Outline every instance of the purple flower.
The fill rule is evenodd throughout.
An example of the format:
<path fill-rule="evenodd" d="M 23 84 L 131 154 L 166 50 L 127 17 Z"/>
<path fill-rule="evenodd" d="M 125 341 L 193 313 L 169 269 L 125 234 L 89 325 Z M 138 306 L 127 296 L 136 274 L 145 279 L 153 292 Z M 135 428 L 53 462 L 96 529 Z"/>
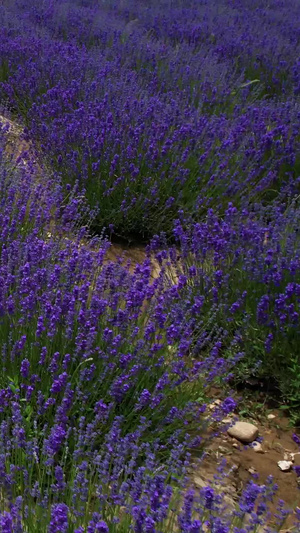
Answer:
<path fill-rule="evenodd" d="M 24 359 L 21 364 L 20 372 L 23 378 L 27 378 L 29 374 L 30 364 L 30 363 L 28 359 Z"/>
<path fill-rule="evenodd" d="M 300 466 L 296 465 L 298 466 L 294 466 L 293 468 L 298 478 L 299 476 L 300 478 Z"/>
<path fill-rule="evenodd" d="M 107 524 L 107 523 L 102 520 L 98 522 L 97 522 L 95 526 L 95 533 L 109 533 L 109 528 Z"/>
<path fill-rule="evenodd" d="M 136 410 L 139 410 L 146 406 L 149 406 L 152 396 L 150 392 L 146 389 L 144 389 L 141 394 L 135 407 Z"/>
<path fill-rule="evenodd" d="M 53 383 L 50 390 L 51 394 L 59 394 L 66 385 L 68 377 L 68 373 L 64 372 L 62 374 L 58 376 L 58 377 Z"/>
<path fill-rule="evenodd" d="M 48 529 L 48 533 L 67 533 L 68 529 L 68 513 L 69 509 L 68 509 L 67 505 L 63 504 L 57 504 L 52 506 L 51 511 L 51 515 L 50 524 Z"/>
<path fill-rule="evenodd" d="M 256 484 L 252 481 L 251 481 L 244 490 L 241 499 L 242 500 L 238 503 L 240 504 L 240 508 L 243 512 L 250 513 L 254 510 L 254 508 L 256 501 L 258 497 L 261 493 L 263 488 Z"/>
<path fill-rule="evenodd" d="M 99 400 L 95 405 L 94 410 L 100 420 L 104 421 L 108 418 L 111 408 L 111 404 L 108 405 L 101 400 Z"/>
<path fill-rule="evenodd" d="M 300 437 L 298 435 L 294 434 L 293 435 L 292 437 L 294 441 L 299 447 L 300 445 Z"/>
<path fill-rule="evenodd" d="M 213 503 L 215 499 L 215 493 L 213 488 L 208 486 L 207 486 L 200 491 L 200 495 L 204 500 L 204 502 L 203 503 L 205 508 L 209 510 L 212 510 L 213 507 Z"/>
<path fill-rule="evenodd" d="M 0 514 L 0 529 L 1 533 L 14 533 L 13 520 L 13 519 L 12 515 L 8 512 L 4 511 L 4 513 L 2 514 Z"/>
<path fill-rule="evenodd" d="M 229 415 L 228 414 L 233 412 L 235 409 L 237 405 L 236 401 L 231 397 L 229 397 L 225 399 L 222 404 L 222 409 L 225 415 Z"/>
<path fill-rule="evenodd" d="M 154 519 L 152 517 L 148 516 L 145 520 L 145 528 L 144 526 L 145 533 L 156 533 L 156 527 Z"/>
<path fill-rule="evenodd" d="M 87 529 L 87 533 L 109 533 L 109 528 L 106 522 L 102 520 L 98 520 L 99 514 L 95 513 L 92 521 L 90 521 L 88 526 Z"/>
<path fill-rule="evenodd" d="M 59 451 L 66 436 L 66 431 L 61 425 L 57 425 L 52 428 L 49 438 L 45 441 L 45 448 L 48 455 L 50 456 L 54 455 Z"/>

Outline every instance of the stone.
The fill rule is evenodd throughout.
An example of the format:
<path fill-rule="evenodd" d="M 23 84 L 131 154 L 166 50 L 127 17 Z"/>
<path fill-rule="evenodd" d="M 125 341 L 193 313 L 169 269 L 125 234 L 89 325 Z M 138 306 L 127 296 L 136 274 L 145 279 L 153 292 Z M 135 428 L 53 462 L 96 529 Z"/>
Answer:
<path fill-rule="evenodd" d="M 219 445 L 218 450 L 221 454 L 227 454 L 231 452 L 228 450 L 229 449 L 223 446 L 220 446 Z"/>
<path fill-rule="evenodd" d="M 250 443 L 254 441 L 257 437 L 259 432 L 258 428 L 254 425 L 246 422 L 238 421 L 232 427 L 228 428 L 227 432 L 229 436 L 233 437 L 240 441 L 244 443 Z"/>
<path fill-rule="evenodd" d="M 208 483 L 208 482 L 203 479 L 199 477 L 195 477 L 194 480 L 194 484 L 199 488 L 203 488 L 207 487 Z"/>
<path fill-rule="evenodd" d="M 212 411 L 213 411 L 222 405 L 222 401 L 218 399 L 216 400 L 210 404 L 208 405 L 208 409 Z"/>
<path fill-rule="evenodd" d="M 272 414 L 268 414 L 270 415 L 267 415 L 268 420 L 274 420 L 276 417 L 276 415 Z"/>
<path fill-rule="evenodd" d="M 223 498 L 222 498 L 229 510 L 230 509 L 231 511 L 235 510 L 236 506 L 236 505 L 235 501 L 233 497 L 229 495 L 223 495 Z"/>
<path fill-rule="evenodd" d="M 250 467 L 248 470 L 248 471 L 251 475 L 255 475 L 256 473 L 256 471 L 254 467 Z"/>
<path fill-rule="evenodd" d="M 279 467 L 281 471 L 286 472 L 290 471 L 291 468 L 293 464 L 291 461 L 281 460 L 283 461 L 278 461 L 278 467 Z"/>
<path fill-rule="evenodd" d="M 258 442 L 253 442 L 253 448 L 254 452 L 263 454 L 264 453 L 265 453 L 263 449 L 261 444 Z"/>
<path fill-rule="evenodd" d="M 230 425 L 228 424 L 233 425 L 234 423 L 234 421 L 232 417 L 227 417 L 223 419 L 222 422 L 223 424 Z"/>
<path fill-rule="evenodd" d="M 283 457 L 284 461 L 289 461 L 293 463 L 295 461 L 295 457 L 293 453 L 285 452 Z"/>
<path fill-rule="evenodd" d="M 232 445 L 232 447 L 237 448 L 235 449 L 239 449 L 240 448 L 238 443 L 234 442 Z"/>
<path fill-rule="evenodd" d="M 275 451 L 279 453 L 284 453 L 284 450 L 283 446 L 279 443 L 277 442 L 272 446 Z"/>

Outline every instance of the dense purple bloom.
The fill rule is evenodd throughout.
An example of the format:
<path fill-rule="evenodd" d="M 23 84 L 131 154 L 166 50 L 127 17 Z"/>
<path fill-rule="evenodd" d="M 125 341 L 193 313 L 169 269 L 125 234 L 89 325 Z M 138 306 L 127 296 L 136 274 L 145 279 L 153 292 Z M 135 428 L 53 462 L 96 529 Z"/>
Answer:
<path fill-rule="evenodd" d="M 240 506 L 240 508 L 243 512 L 250 513 L 254 510 L 254 507 L 259 494 L 261 493 L 262 489 L 260 486 L 251 481 L 245 489 L 242 495 Z"/>
<path fill-rule="evenodd" d="M 299 476 L 300 478 L 300 466 L 294 466 L 294 470 L 298 478 Z"/>
<path fill-rule="evenodd" d="M 294 434 L 293 435 L 293 439 L 296 444 L 300 447 L 300 437 L 298 435 Z"/>
<path fill-rule="evenodd" d="M 233 412 L 237 405 L 236 401 L 233 398 L 229 397 L 227 398 L 226 398 L 222 404 L 222 409 L 225 415 L 229 415 L 228 414 Z"/>
<path fill-rule="evenodd" d="M 138 400 L 138 402 L 136 406 L 136 409 L 141 409 L 146 406 L 149 406 L 152 396 L 150 392 L 146 389 L 144 389 L 141 394 Z"/>
<path fill-rule="evenodd" d="M 100 533 L 109 533 L 109 529 L 107 523 L 102 520 L 98 522 L 97 522 L 95 526 L 95 532 Z"/>
<path fill-rule="evenodd" d="M 109 528 L 106 522 L 102 520 L 97 521 L 96 516 L 89 524 L 87 528 L 87 533 L 109 533 Z"/>
<path fill-rule="evenodd" d="M 51 513 L 51 519 L 48 531 L 50 533 L 67 533 L 68 529 L 68 507 L 64 504 L 57 504 L 52 506 Z"/>
<path fill-rule="evenodd" d="M 20 371 L 23 378 L 27 378 L 29 374 L 30 364 L 29 360 L 28 359 L 24 359 L 21 364 L 21 367 Z"/>
<path fill-rule="evenodd" d="M 64 440 L 66 435 L 66 431 L 62 426 L 58 425 L 52 428 L 49 438 L 45 443 L 45 447 L 47 452 L 50 456 L 55 454 L 59 451 Z"/>
<path fill-rule="evenodd" d="M 51 387 L 50 392 L 53 394 L 57 394 L 61 392 L 62 390 L 66 385 L 68 377 L 68 374 L 65 372 L 58 376 L 58 377 L 53 383 Z"/>
<path fill-rule="evenodd" d="M 204 505 L 206 509 L 211 510 L 212 510 L 215 497 L 215 493 L 213 488 L 208 486 L 201 490 L 201 497 L 203 497 L 204 501 Z"/>
<path fill-rule="evenodd" d="M 5 511 L 4 513 L 0 515 L 0 523 L 1 533 L 14 533 L 13 520 L 12 515 L 8 512 Z"/>

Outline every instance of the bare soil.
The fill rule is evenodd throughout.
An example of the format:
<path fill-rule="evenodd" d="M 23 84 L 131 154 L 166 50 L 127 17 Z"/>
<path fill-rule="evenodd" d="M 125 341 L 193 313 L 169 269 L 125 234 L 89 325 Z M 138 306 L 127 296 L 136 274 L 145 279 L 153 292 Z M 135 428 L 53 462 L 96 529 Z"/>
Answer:
<path fill-rule="evenodd" d="M 271 504 L 270 509 L 274 515 L 279 500 L 284 500 L 287 508 L 294 510 L 300 506 L 300 486 L 293 468 L 287 472 L 282 472 L 278 466 L 278 461 L 290 458 L 290 454 L 294 454 L 294 466 L 300 465 L 300 450 L 292 439 L 292 435 L 296 432 L 290 425 L 289 419 L 279 410 L 272 410 L 275 417 L 271 422 L 266 417 L 263 423 L 252 419 L 246 420 L 259 427 L 259 435 L 264 453 L 256 453 L 251 445 L 246 446 L 235 439 L 230 437 L 226 433 L 213 439 L 206 456 L 193 473 L 193 481 L 196 487 L 201 487 L 208 483 L 217 472 L 218 463 L 226 457 L 227 467 L 231 472 L 222 491 L 230 504 L 234 505 L 246 484 L 252 479 L 260 484 L 264 484 L 267 478 L 271 475 L 278 488 L 273 504 Z M 284 531 L 288 531 L 294 521 L 292 515 L 286 522 Z"/>

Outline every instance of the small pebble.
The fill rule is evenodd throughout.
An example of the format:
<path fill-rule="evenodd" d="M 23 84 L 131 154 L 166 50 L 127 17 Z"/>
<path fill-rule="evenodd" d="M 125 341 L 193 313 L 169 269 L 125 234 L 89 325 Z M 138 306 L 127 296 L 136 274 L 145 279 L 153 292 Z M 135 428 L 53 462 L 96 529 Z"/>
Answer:
<path fill-rule="evenodd" d="M 219 452 L 223 454 L 227 454 L 229 452 L 228 448 L 227 448 L 223 446 L 219 446 L 218 449 Z"/>
<path fill-rule="evenodd" d="M 214 410 L 222 405 L 222 401 L 219 399 L 216 400 L 210 404 L 208 405 L 208 409 L 213 411 Z"/>
<path fill-rule="evenodd" d="M 234 422 L 232 418 L 228 417 L 226 419 L 225 417 L 222 421 L 222 423 L 227 425 L 228 424 L 234 424 Z"/>
<path fill-rule="evenodd" d="M 267 414 L 267 418 L 270 420 L 274 420 L 276 417 L 277 416 L 273 414 L 269 414 L 268 416 Z"/>
<path fill-rule="evenodd" d="M 253 444 L 252 444 L 254 452 L 263 454 L 264 453 L 265 453 L 260 443 L 258 442 L 253 442 Z"/>
<path fill-rule="evenodd" d="M 278 461 L 278 467 L 279 467 L 281 471 L 286 472 L 290 470 L 292 466 L 293 463 L 290 461 L 282 460 L 284 461 Z"/>
<path fill-rule="evenodd" d="M 292 462 L 293 464 L 294 460 L 294 455 L 295 454 L 291 453 L 286 452 L 285 454 L 284 452 L 284 460 L 287 461 Z"/>
<path fill-rule="evenodd" d="M 195 485 L 199 488 L 203 488 L 207 486 L 207 481 L 206 481 L 199 477 L 195 477 L 194 480 Z"/>

